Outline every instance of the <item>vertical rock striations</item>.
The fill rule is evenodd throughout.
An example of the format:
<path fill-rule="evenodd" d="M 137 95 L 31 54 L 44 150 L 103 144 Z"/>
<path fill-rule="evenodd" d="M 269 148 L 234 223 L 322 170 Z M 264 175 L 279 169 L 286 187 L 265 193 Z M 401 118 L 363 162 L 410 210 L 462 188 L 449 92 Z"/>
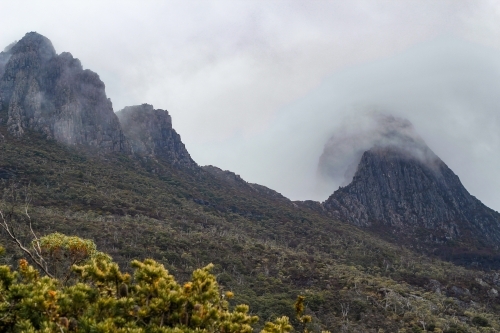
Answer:
<path fill-rule="evenodd" d="M 96 73 L 83 69 L 80 61 L 67 52 L 57 54 L 50 40 L 35 32 L 27 33 L 20 41 L 8 46 L 0 55 L 0 125 L 6 125 L 8 133 L 20 137 L 28 130 L 37 131 L 64 144 L 90 146 L 104 152 L 132 152 L 145 156 L 151 156 L 178 166 L 193 168 L 197 166 L 190 156 L 176 131 L 172 127 L 171 119 L 167 111 L 153 109 L 151 105 L 146 104 L 126 108 L 117 114 L 113 112 L 111 101 L 106 97 L 104 84 Z M 130 141 L 125 137 L 124 132 Z"/>
<path fill-rule="evenodd" d="M 373 147 L 363 154 L 351 183 L 335 191 L 322 205 L 334 216 L 359 226 L 387 229 L 399 234 L 409 236 L 421 236 L 439 241 L 453 240 L 472 241 L 477 244 L 498 246 L 500 242 L 500 214 L 488 208 L 466 190 L 456 175 L 436 155 L 432 162 L 415 157 L 396 146 Z"/>
<path fill-rule="evenodd" d="M 82 68 L 80 61 L 67 52 L 57 55 L 50 40 L 35 32 L 27 34 L 17 43 L 0 54 L 0 117 L 12 135 L 22 136 L 27 129 L 43 132 L 48 137 L 69 145 L 82 145 L 94 147 L 106 152 L 121 151 L 129 151 L 128 145 L 123 135 L 117 118 L 113 111 L 111 101 L 106 97 L 104 84 L 96 73 Z"/>
<path fill-rule="evenodd" d="M 166 110 L 154 109 L 152 105 L 146 104 L 126 107 L 122 110 L 116 113 L 118 117 L 125 135 L 131 146 L 132 151 L 138 155 L 149 156 L 166 161 L 174 165 L 190 168 L 194 168 L 198 165 L 193 161 L 181 140 L 180 136 L 172 127 L 171 117 Z"/>

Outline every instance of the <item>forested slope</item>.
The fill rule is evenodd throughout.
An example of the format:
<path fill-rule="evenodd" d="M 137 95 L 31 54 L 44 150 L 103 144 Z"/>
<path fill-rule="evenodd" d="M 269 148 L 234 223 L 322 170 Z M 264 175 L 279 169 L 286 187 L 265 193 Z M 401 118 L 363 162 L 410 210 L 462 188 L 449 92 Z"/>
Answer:
<path fill-rule="evenodd" d="M 27 224 L 22 209 L 27 194 L 30 199 L 29 213 L 36 232 L 41 235 L 57 231 L 94 240 L 100 250 L 108 253 L 126 270 L 131 259 L 153 258 L 161 263 L 181 281 L 186 281 L 194 269 L 213 263 L 217 280 L 224 289 L 233 291 L 236 295 L 230 304 L 245 303 L 250 304 L 250 311 L 261 318 L 260 324 L 281 315 L 293 316 L 293 303 L 299 294 L 306 296 L 306 312 L 314 317 L 311 329 L 377 332 L 381 328 L 390 333 L 404 328 L 409 331 L 428 330 L 454 332 L 479 330 L 483 324 L 499 330 L 498 315 L 500 308 L 496 290 L 500 280 L 497 272 L 470 270 L 414 253 L 403 247 L 391 244 L 349 224 L 337 221 L 281 198 L 277 199 L 240 187 L 232 187 L 201 169 L 186 170 L 174 167 L 160 159 L 140 158 L 121 153 L 99 154 L 91 150 L 84 151 L 62 145 L 31 132 L 20 138 L 15 138 L 7 133 L 5 126 L 0 126 L 4 138 L 0 143 L 0 172 L 4 210 L 16 206 L 11 223 L 21 226 L 20 233 L 28 242 L 29 234 L 21 228 Z M 2 232 L 1 240 L 7 249 L 7 262 L 13 264 L 23 256 Z"/>

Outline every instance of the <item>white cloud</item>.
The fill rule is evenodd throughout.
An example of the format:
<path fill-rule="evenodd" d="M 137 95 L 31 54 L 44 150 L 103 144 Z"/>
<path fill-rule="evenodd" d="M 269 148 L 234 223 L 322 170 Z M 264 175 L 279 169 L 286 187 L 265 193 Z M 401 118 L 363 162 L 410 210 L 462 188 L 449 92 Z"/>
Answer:
<path fill-rule="evenodd" d="M 364 106 L 373 96 L 386 102 L 395 96 L 392 107 L 405 107 L 417 129 L 436 152 L 451 150 L 457 154 L 447 158 L 453 168 L 455 161 L 460 175 L 472 193 L 494 207 L 494 195 L 499 184 L 495 170 L 477 166 L 481 158 L 491 159 L 485 152 L 499 150 L 494 132 L 498 123 L 493 103 L 497 103 L 493 93 L 498 86 L 475 88 L 462 80 L 458 85 L 448 85 L 454 80 L 448 73 L 441 86 L 438 78 L 407 73 L 413 82 L 397 86 L 392 70 L 403 67 L 385 62 L 390 75 L 379 72 L 377 92 L 363 82 L 365 77 L 362 70 L 352 70 L 352 76 L 342 74 L 344 70 L 393 56 L 417 44 L 445 35 L 451 35 L 499 48 L 499 30 L 500 6 L 494 1 L 481 0 L 335 1 L 105 1 L 19 1 L 0 2 L 0 45 L 6 46 L 32 29 L 50 38 L 58 52 L 69 51 L 81 60 L 84 67 L 97 72 L 105 83 L 116 110 L 125 106 L 147 102 L 170 111 L 175 126 L 196 161 L 231 169 L 246 178 L 274 187 L 292 198 L 305 198 L 315 192 L 312 180 L 306 177 L 314 165 L 329 135 L 347 109 L 339 106 L 350 99 L 331 90 L 326 97 L 314 92 L 328 76 L 348 80 L 347 84 L 339 83 L 342 94 L 366 99 L 350 102 Z M 324 110 L 315 110 L 318 100 L 323 100 Z M 471 88 L 473 93 L 456 93 L 453 89 L 467 90 Z M 297 123 L 286 120 L 303 115 Z M 309 103 L 312 95 L 318 96 L 317 102 Z M 499 166 L 494 162 L 483 162 L 484 165 Z M 476 85 L 480 79 L 473 76 L 472 84 Z M 428 82 L 434 89 L 422 89 Z M 448 128 L 444 136 L 438 128 Z M 300 135 L 315 137 L 305 141 Z M 420 95 L 406 91 L 415 88 Z M 452 112 L 460 114 L 450 121 Z M 384 85 L 392 94 L 383 92 Z"/>

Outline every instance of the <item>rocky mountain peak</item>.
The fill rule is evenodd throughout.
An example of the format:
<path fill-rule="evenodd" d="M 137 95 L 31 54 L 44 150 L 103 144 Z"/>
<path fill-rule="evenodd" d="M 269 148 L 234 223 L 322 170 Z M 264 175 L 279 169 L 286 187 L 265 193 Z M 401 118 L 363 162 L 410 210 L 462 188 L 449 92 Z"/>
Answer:
<path fill-rule="evenodd" d="M 132 151 L 139 155 L 151 157 L 164 160 L 174 165 L 182 166 L 190 168 L 194 168 L 198 165 L 192 160 L 179 135 L 172 127 L 172 121 L 168 111 L 160 109 L 154 109 L 153 105 L 143 104 L 142 105 L 130 106 L 124 108 L 116 113 L 120 121 L 121 125 L 126 137 L 130 143 Z"/>
<path fill-rule="evenodd" d="M 421 161 L 430 166 L 440 160 L 428 147 L 424 141 L 418 134 L 411 122 L 406 119 L 378 112 L 372 112 L 359 117 L 359 119 L 351 119 L 343 124 L 332 136 L 325 145 L 319 161 L 318 172 L 325 182 L 344 186 L 350 183 L 364 152 L 376 147 L 382 148 L 386 147 L 399 151 L 401 156 L 407 156 Z"/>
<path fill-rule="evenodd" d="M 56 52 L 50 40 L 42 35 L 36 32 L 29 32 L 18 42 L 12 46 L 8 52 L 9 52 L 13 55 L 31 53 L 37 56 L 42 60 L 48 60 L 53 57 L 56 56 Z"/>
<path fill-rule="evenodd" d="M 166 110 L 154 109 L 152 105 L 146 104 L 128 107 L 115 114 L 111 102 L 106 96 L 104 84 L 96 73 L 82 67 L 82 63 L 69 52 L 57 54 L 50 40 L 35 32 L 27 33 L 20 41 L 10 44 L 0 55 L 0 125 L 6 126 L 9 135 L 21 137 L 29 130 L 44 133 L 46 137 L 68 145 L 77 145 L 94 147 L 103 152 L 124 152 L 161 159 L 175 165 L 191 168 L 197 167 L 184 146 L 179 135 L 172 127 L 171 117 Z"/>
<path fill-rule="evenodd" d="M 426 146 L 419 142 L 417 151 L 410 145 L 397 145 L 375 146 L 364 152 L 350 184 L 335 191 L 322 205 L 333 216 L 359 226 L 379 228 L 410 237 L 419 236 L 439 242 L 445 242 L 449 240 L 459 240 L 474 239 L 476 243 L 493 245 L 500 241 L 500 214 L 488 208 L 466 190 L 460 181 L 458 176 Z"/>
<path fill-rule="evenodd" d="M 106 96 L 104 84 L 96 73 L 83 69 L 80 61 L 67 52 L 57 55 L 49 39 L 35 32 L 27 34 L 19 41 L 0 54 L 0 123 L 6 123 L 10 135 L 22 136 L 26 130 L 33 130 L 44 133 L 47 137 L 69 145 L 81 145 L 95 147 L 105 152 L 129 150 L 128 145 L 121 131 L 118 120 L 113 111 L 111 102 Z"/>

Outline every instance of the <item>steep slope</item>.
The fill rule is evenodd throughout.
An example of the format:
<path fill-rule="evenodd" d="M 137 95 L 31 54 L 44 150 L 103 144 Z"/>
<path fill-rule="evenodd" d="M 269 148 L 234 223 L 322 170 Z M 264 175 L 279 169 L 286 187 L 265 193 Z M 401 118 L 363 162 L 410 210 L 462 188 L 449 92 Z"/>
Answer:
<path fill-rule="evenodd" d="M 29 194 L 32 226 L 39 235 L 57 231 L 95 240 L 100 250 L 107 252 L 124 268 L 131 259 L 153 258 L 159 261 L 181 281 L 187 280 L 192 270 L 212 262 L 219 282 L 224 289 L 234 291 L 236 296 L 231 305 L 246 303 L 263 320 L 285 314 L 293 317 L 292 305 L 297 295 L 306 295 L 308 314 L 312 315 L 315 323 L 310 329 L 318 332 L 325 328 L 339 332 L 346 324 L 352 332 L 376 332 L 381 328 L 392 333 L 404 328 L 410 331 L 421 327 L 420 320 L 438 327 L 473 327 L 473 318 L 481 316 L 493 327 L 500 328 L 498 317 L 500 279 L 497 272 L 474 271 L 416 254 L 406 248 L 388 243 L 354 226 L 258 193 L 248 188 L 230 186 L 207 172 L 194 173 L 159 160 L 134 158 L 118 152 L 101 156 L 56 143 L 28 130 L 20 139 L 14 139 L 3 125 L 0 131 L 6 138 L 0 145 L 0 207 L 4 208 L 17 203 L 23 207 L 25 193 Z M 9 262 L 13 264 L 21 257 L 4 233 L 0 233 L 0 242 L 8 248 Z M 13 213 L 19 235 L 29 235 L 29 228 L 20 209 Z M 431 314 L 421 311 L 431 308 Z"/>
<path fill-rule="evenodd" d="M 405 236 L 425 238 L 429 242 L 441 243 L 452 240 L 471 242 L 485 246 L 497 246 L 500 241 L 500 214 L 488 208 L 466 190 L 456 175 L 441 160 L 436 158 L 430 163 L 408 154 L 395 146 L 375 147 L 364 153 L 352 181 L 349 185 L 340 188 L 325 201 L 324 207 L 334 216 L 361 227 L 380 227 Z"/>
<path fill-rule="evenodd" d="M 0 121 L 7 124 L 9 133 L 20 138 L 29 128 L 43 133 L 48 137 L 69 145 L 81 145 L 95 147 L 105 152 L 120 151 L 128 151 L 129 147 L 123 135 L 117 118 L 113 111 L 111 101 L 106 97 L 104 84 L 96 73 L 82 68 L 80 61 L 67 52 L 57 55 L 49 39 L 35 32 L 29 32 L 18 42 L 0 54 Z"/>
<path fill-rule="evenodd" d="M 172 127 L 172 121 L 168 111 L 159 109 L 154 109 L 152 105 L 146 104 L 126 107 L 122 110 L 115 113 L 118 117 L 123 131 L 131 146 L 132 152 L 144 156 L 148 156 L 165 160 L 174 165 L 190 168 L 194 168 L 198 165 L 192 160 L 179 135 Z"/>

